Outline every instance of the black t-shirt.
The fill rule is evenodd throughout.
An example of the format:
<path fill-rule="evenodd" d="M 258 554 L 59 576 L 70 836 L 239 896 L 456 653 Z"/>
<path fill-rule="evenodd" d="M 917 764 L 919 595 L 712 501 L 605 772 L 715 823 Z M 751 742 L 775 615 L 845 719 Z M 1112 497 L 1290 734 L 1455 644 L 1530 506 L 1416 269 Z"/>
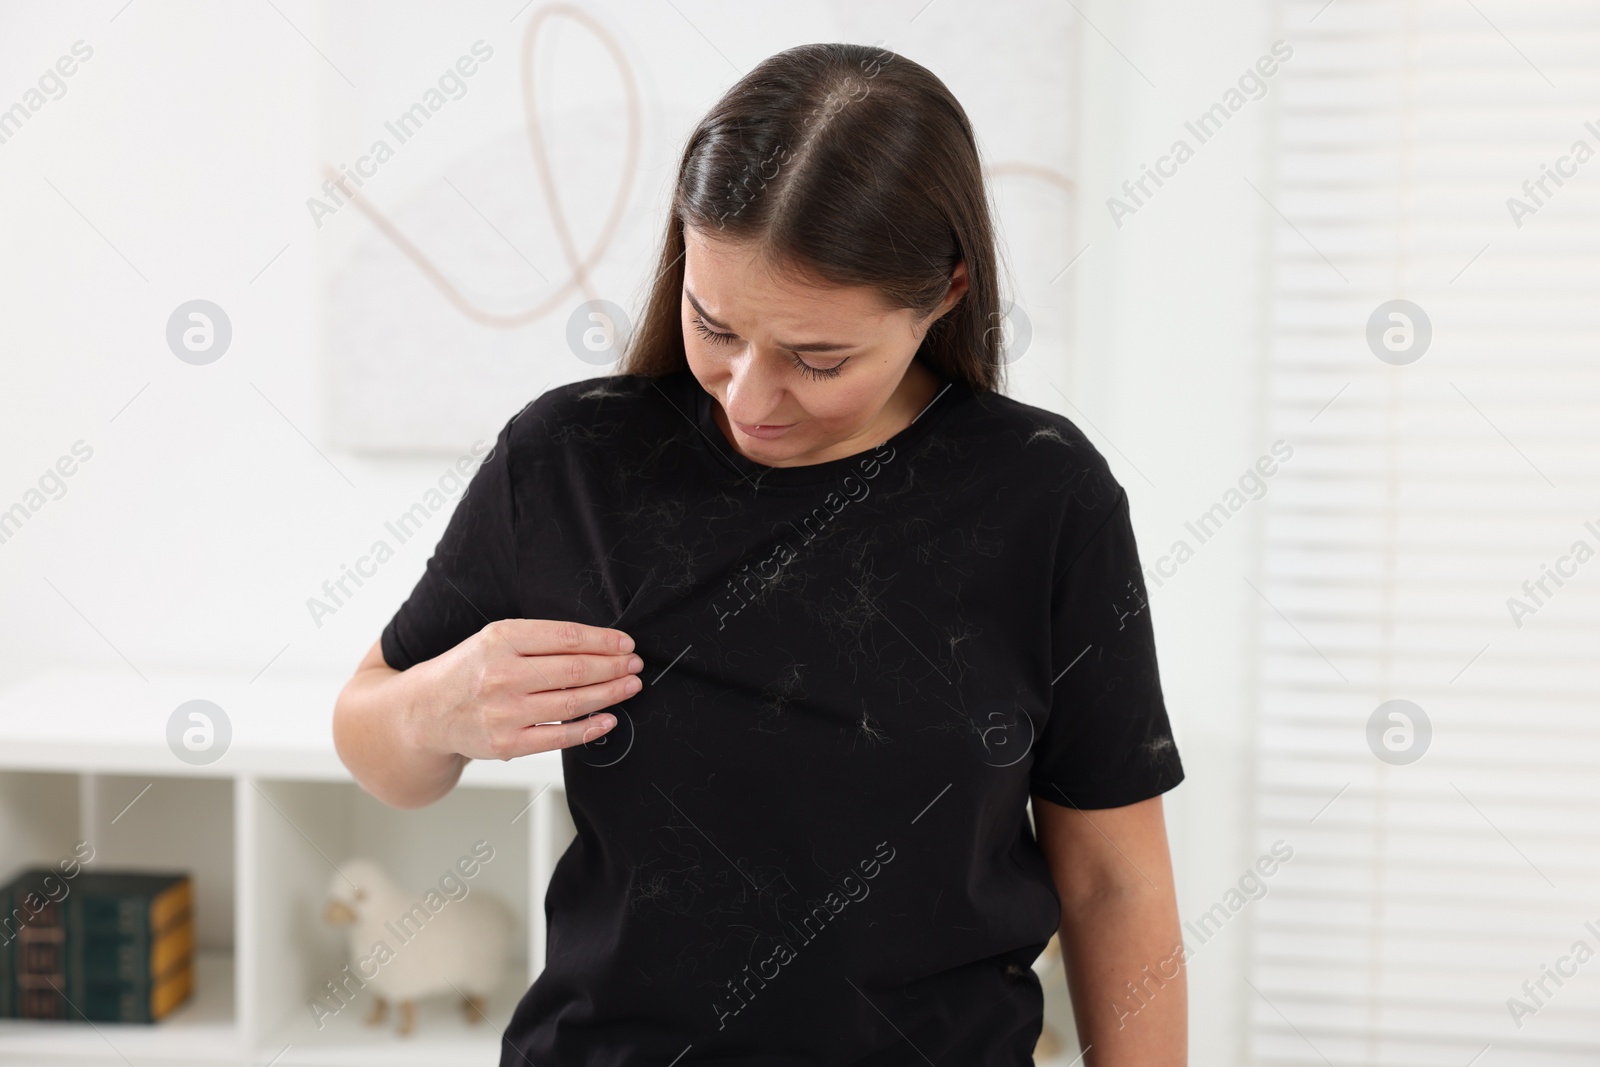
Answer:
<path fill-rule="evenodd" d="M 1151 622 L 1125 495 L 1099 452 L 1066 417 L 949 381 L 914 421 L 877 448 L 813 465 L 768 468 L 735 452 L 711 415 L 714 402 L 687 370 L 659 378 L 606 376 L 550 389 L 509 420 L 464 495 L 415 589 L 380 637 L 386 663 L 401 670 L 445 652 L 495 618 L 569 619 L 628 632 L 645 662 L 642 691 L 611 709 L 619 723 L 602 740 L 562 751 L 565 791 L 577 835 L 556 866 L 546 900 L 548 958 L 503 1035 L 502 1067 L 608 1067 L 644 1063 L 1027 1065 L 1042 1024 L 1042 988 L 1030 966 L 1059 924 L 1059 899 L 1026 815 L 1030 793 L 1066 807 L 1115 808 L 1162 794 L 1184 778 L 1160 688 Z"/>

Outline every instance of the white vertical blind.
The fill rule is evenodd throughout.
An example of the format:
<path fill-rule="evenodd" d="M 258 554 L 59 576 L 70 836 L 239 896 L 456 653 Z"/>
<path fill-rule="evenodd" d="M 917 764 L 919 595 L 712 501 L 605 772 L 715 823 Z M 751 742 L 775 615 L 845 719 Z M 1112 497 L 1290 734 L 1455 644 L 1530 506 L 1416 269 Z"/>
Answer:
<path fill-rule="evenodd" d="M 1296 852 L 1254 905 L 1247 997 L 1250 1058 L 1257 1064 L 1356 1064 L 1527 1067 L 1600 1065 L 1600 355 L 1600 4 L 1592 0 L 1297 0 L 1281 4 L 1282 36 L 1295 47 L 1273 88 L 1277 113 L 1275 180 L 1254 196 L 1274 224 L 1267 435 L 1295 446 L 1266 499 L 1264 550 L 1257 573 L 1262 665 L 1256 807 L 1258 848 L 1283 838 Z M 1402 366 L 1379 360 L 1366 341 L 1370 313 L 1389 299 L 1413 300 L 1431 320 L 1432 340 L 1420 359 Z M 1368 747 L 1368 719 L 1382 702 L 1412 700 L 1431 721 L 1431 742 L 1415 763 L 1384 762 Z M 1513 618 L 1509 597 L 1533 609 Z"/>

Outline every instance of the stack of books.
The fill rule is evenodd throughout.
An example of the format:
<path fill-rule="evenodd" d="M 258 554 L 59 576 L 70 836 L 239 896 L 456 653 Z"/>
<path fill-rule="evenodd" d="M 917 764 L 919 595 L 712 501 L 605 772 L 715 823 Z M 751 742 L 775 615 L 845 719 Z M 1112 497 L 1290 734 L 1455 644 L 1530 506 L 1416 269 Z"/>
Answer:
<path fill-rule="evenodd" d="M 81 869 L 71 878 L 52 868 L 27 869 L 0 887 L 0 1017 L 151 1023 L 164 1017 L 191 995 L 194 975 L 193 883 L 187 873 L 128 872 Z"/>

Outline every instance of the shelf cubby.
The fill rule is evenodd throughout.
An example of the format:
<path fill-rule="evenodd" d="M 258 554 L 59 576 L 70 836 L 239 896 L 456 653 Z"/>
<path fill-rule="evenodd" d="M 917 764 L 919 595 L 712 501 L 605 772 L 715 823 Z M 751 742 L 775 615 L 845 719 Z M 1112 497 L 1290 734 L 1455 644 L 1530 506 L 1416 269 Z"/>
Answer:
<path fill-rule="evenodd" d="M 39 677 L 0 696 L 0 879 L 27 865 L 53 866 L 85 841 L 95 850 L 88 868 L 182 869 L 195 878 L 197 941 L 195 993 L 174 1014 L 153 1025 L 0 1019 L 0 1061 L 45 1067 L 176 1064 L 192 1067 L 340 1067 L 481 1065 L 498 1061 L 499 1035 L 544 958 L 543 896 L 553 865 L 572 837 L 555 752 L 508 763 L 470 763 L 455 790 L 433 805 L 412 811 L 389 808 L 355 785 L 333 752 L 328 724 L 340 680 L 305 678 L 275 683 L 202 678 L 133 679 L 83 674 Z M 469 1023 L 454 994 L 418 1000 L 413 1033 L 400 1036 L 394 1007 L 381 1025 L 367 1023 L 374 990 L 361 988 L 332 1014 L 313 1012 L 312 1003 L 349 961 L 348 931 L 323 919 L 336 867 L 357 856 L 375 861 L 407 892 L 421 893 L 482 840 L 494 853 L 465 884 L 503 900 L 515 919 L 506 975 L 476 1023 Z M 230 711 L 234 739 L 223 757 L 204 767 L 181 762 L 166 748 L 164 723 L 174 706 L 202 694 Z"/>

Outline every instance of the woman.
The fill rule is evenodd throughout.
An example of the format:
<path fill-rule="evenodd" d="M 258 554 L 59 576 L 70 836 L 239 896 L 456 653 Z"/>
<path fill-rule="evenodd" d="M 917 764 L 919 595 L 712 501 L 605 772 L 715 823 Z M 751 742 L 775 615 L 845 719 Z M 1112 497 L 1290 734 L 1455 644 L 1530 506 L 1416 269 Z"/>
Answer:
<path fill-rule="evenodd" d="M 806 45 L 771 57 L 734 86 L 695 129 L 683 154 L 659 269 L 618 374 L 549 389 L 503 427 L 417 584 L 339 697 L 334 724 L 338 753 L 364 788 L 394 807 L 424 806 L 452 789 L 467 759 L 507 759 L 559 747 L 576 837 L 557 865 L 547 896 L 548 960 L 505 1031 L 501 1063 L 565 1067 L 650 1063 L 1027 1065 L 1042 1026 L 1042 989 L 1030 966 L 1059 928 L 1081 1039 L 1098 1067 L 1168 1067 L 1184 1062 L 1186 992 L 1160 795 L 1184 777 L 1164 706 L 1126 495 L 1095 448 L 1067 418 L 1001 396 L 995 242 L 973 133 L 962 109 L 935 75 L 898 55 L 853 45 Z"/>

